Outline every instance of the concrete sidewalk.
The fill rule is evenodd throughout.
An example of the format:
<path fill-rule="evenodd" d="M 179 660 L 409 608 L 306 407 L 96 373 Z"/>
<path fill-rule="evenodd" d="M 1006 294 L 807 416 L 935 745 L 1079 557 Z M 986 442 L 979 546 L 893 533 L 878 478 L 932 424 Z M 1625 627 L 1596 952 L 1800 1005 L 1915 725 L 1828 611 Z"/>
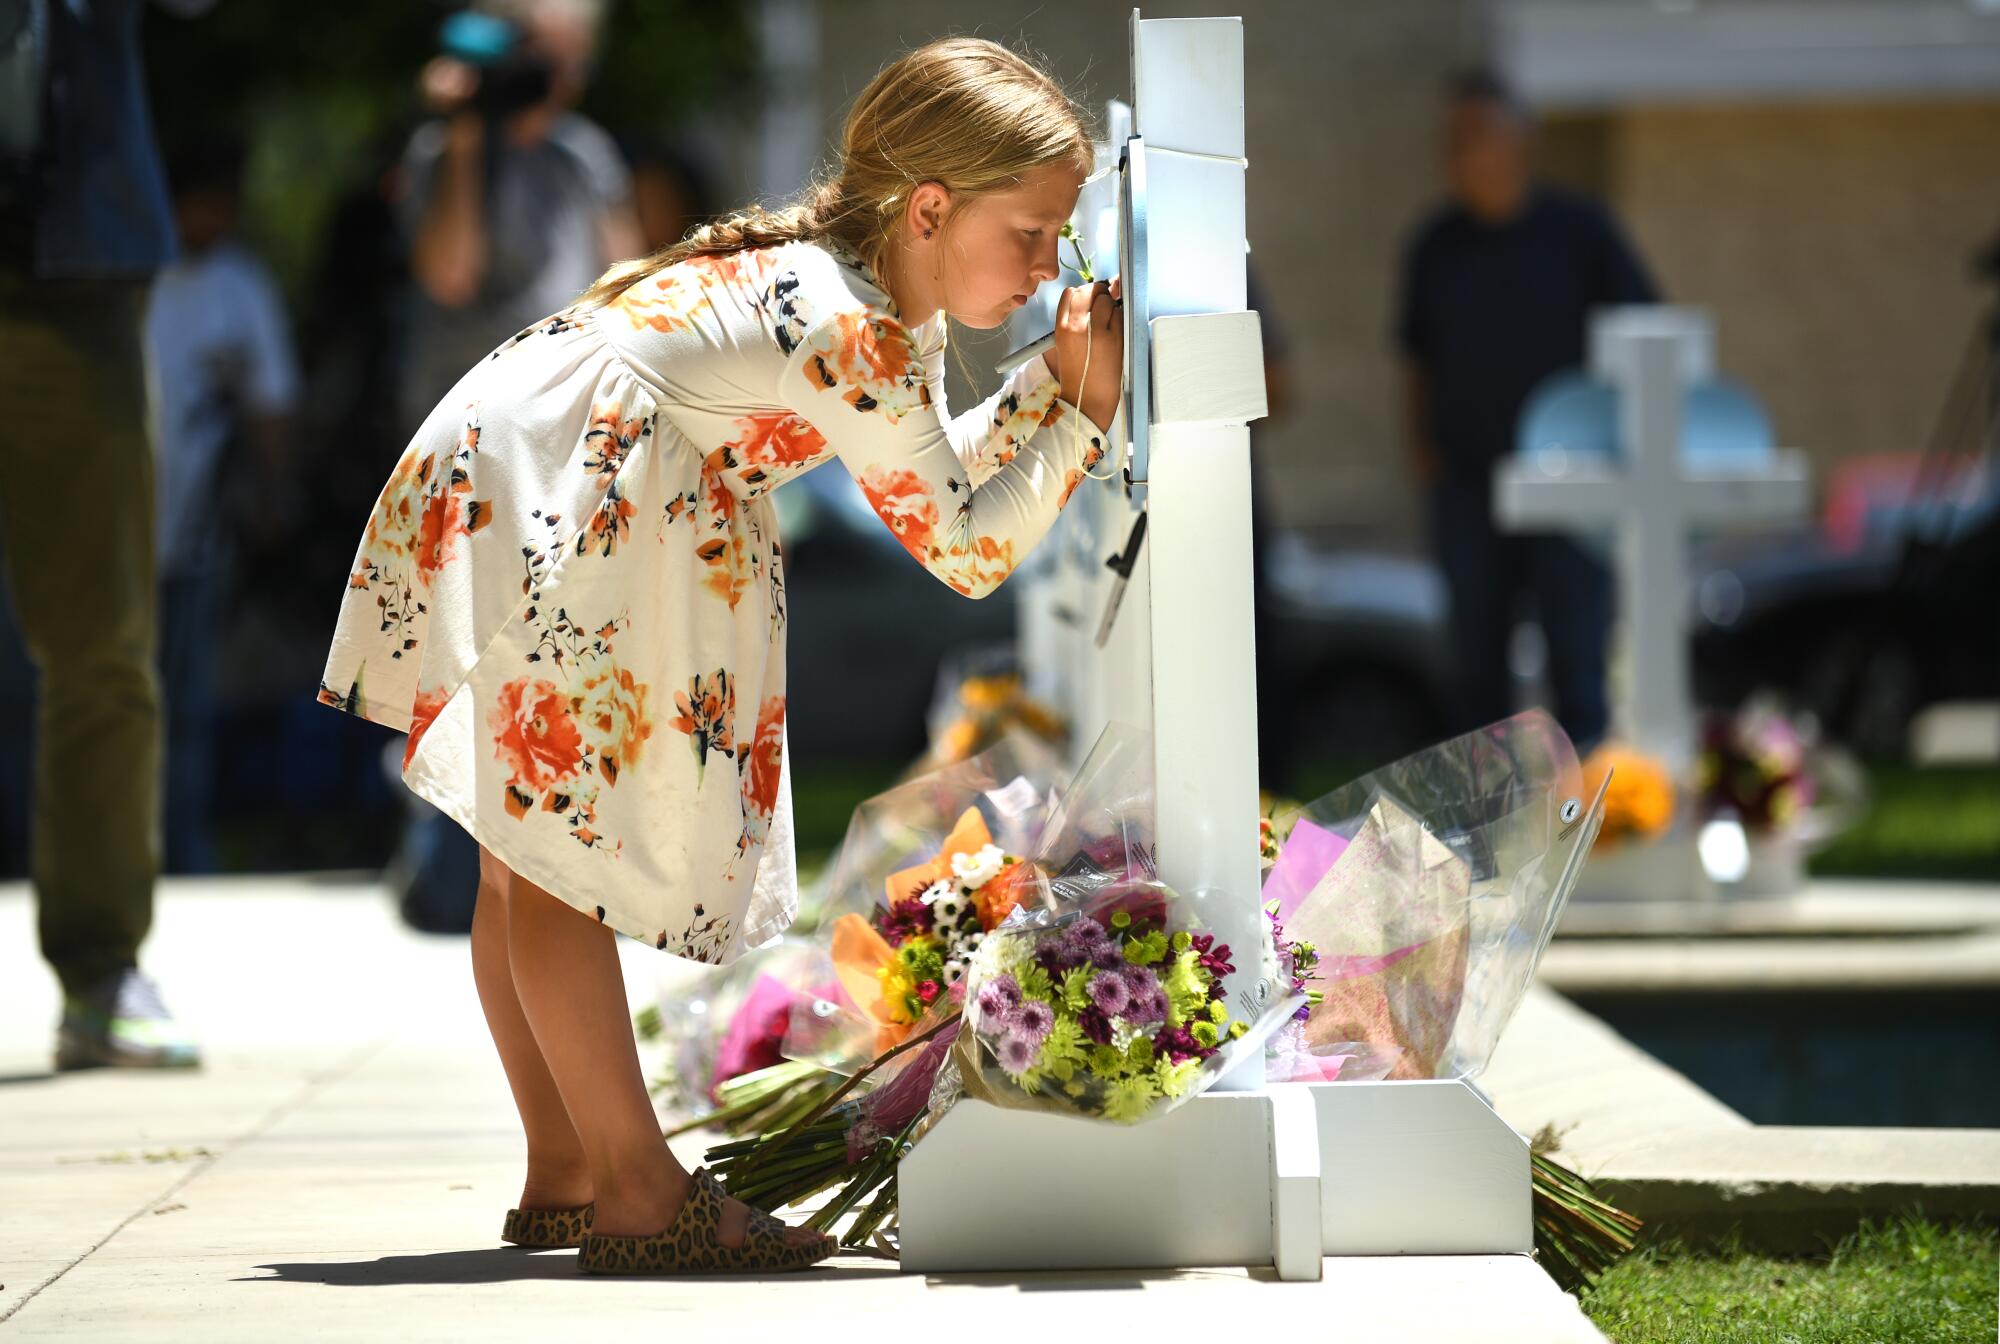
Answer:
<path fill-rule="evenodd" d="M 164 884 L 145 960 L 175 1011 L 202 1034 L 209 1062 L 197 1073 L 46 1073 L 59 996 L 35 949 L 31 903 L 22 887 L 0 887 L 0 1332 L 12 1338 L 266 1340 L 283 1335 L 334 1339 L 565 1338 L 643 1328 L 878 1344 L 890 1316 L 905 1333 L 976 1312 L 996 1326 L 1133 1328 L 1136 1318 L 1240 1331 L 1248 1321 L 1290 1322 L 1343 1340 L 1596 1342 L 1602 1338 L 1526 1257 L 1330 1260 L 1321 1284 L 1279 1284 L 1264 1270 L 1016 1276 L 906 1277 L 881 1260 L 840 1260 L 803 1275 L 767 1280 L 600 1280 L 576 1274 L 573 1254 L 503 1247 L 498 1224 L 519 1190 L 523 1149 L 504 1080 L 477 1005 L 465 939 L 410 933 L 373 885 L 277 878 Z M 636 1004 L 652 995 L 660 954 L 621 939 L 628 988 Z M 698 1135 L 681 1156 L 699 1160 Z"/>

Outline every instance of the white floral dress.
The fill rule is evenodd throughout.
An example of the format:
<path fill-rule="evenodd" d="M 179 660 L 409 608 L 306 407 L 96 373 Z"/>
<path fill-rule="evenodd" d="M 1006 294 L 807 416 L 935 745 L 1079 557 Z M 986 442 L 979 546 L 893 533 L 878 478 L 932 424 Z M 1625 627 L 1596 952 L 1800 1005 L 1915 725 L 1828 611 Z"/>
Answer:
<path fill-rule="evenodd" d="M 909 329 L 871 274 L 848 252 L 794 243 L 681 263 L 644 280 L 604 308 L 573 307 L 515 336 L 469 372 L 426 419 L 382 492 L 357 552 L 319 694 L 321 701 L 407 732 L 403 778 L 519 874 L 619 931 L 698 962 L 725 963 L 783 930 L 797 908 L 785 732 L 785 589 L 771 490 L 834 455 L 918 563 L 969 598 L 990 593 L 1046 531 L 1103 448 L 1102 434 L 1065 401 L 1042 359 L 1020 368 L 993 398 L 954 420 L 943 413 L 943 317 Z"/>

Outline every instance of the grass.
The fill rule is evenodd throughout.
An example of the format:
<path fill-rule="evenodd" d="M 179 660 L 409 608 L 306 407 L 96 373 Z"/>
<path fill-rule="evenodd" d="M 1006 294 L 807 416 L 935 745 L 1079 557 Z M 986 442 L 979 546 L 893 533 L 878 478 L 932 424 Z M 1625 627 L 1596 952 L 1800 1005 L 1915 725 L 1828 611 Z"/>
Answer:
<path fill-rule="evenodd" d="M 2000 766 L 1917 767 L 1876 765 L 1868 768 L 1869 808 L 1856 824 L 1810 861 L 1815 876 L 1902 877 L 2000 881 Z"/>
<path fill-rule="evenodd" d="M 839 849 L 855 809 L 861 802 L 892 787 L 904 767 L 904 763 L 855 760 L 818 766 L 794 773 L 792 781 L 795 844 L 802 864 L 811 856 L 821 863 Z"/>
<path fill-rule="evenodd" d="M 1813 876 L 2000 881 L 2000 767 L 1988 765 L 1919 767 L 1889 764 L 1867 765 L 1868 807 L 1852 827 L 1809 861 Z M 1301 765 L 1296 775 L 1297 799 L 1313 799 L 1366 772 L 1369 762 L 1314 762 Z"/>
<path fill-rule="evenodd" d="M 1993 1341 L 1996 1334 L 1996 1275 L 2000 1275 L 2000 1236 L 1993 1227 L 1944 1226 L 1914 1218 L 1861 1228 L 1824 1256 L 1806 1260 L 1773 1258 L 1732 1244 L 1713 1252 L 1692 1252 L 1676 1245 L 1643 1249 L 1612 1269 L 1581 1299 L 1585 1312 L 1613 1344 L 1951 1344 Z"/>

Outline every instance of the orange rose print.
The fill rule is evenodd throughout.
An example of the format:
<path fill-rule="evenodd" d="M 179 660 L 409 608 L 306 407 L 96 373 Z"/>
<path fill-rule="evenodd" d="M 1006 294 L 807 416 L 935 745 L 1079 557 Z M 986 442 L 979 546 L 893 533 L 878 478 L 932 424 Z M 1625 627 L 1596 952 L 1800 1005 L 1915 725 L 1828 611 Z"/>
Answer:
<path fill-rule="evenodd" d="M 695 554 L 709 568 L 703 584 L 707 589 L 723 599 L 734 609 L 753 578 L 753 557 L 745 535 L 739 533 L 729 536 L 717 536 L 699 545 Z"/>
<path fill-rule="evenodd" d="M 744 793 L 747 810 L 762 818 L 769 818 L 774 811 L 780 785 L 786 705 L 783 695 L 765 699 L 760 711 L 746 776 Z"/>
<path fill-rule="evenodd" d="M 913 471 L 906 469 L 887 470 L 871 466 L 857 481 L 873 509 L 913 556 L 921 562 L 927 560 L 932 543 L 933 532 L 939 521 L 939 510 L 929 485 Z"/>
<path fill-rule="evenodd" d="M 402 763 L 403 770 L 408 769 L 421 740 L 449 699 L 449 694 L 443 687 L 419 691 L 411 713 L 411 722 Z"/>
<path fill-rule="evenodd" d="M 405 557 L 413 553 L 418 543 L 423 500 L 435 465 L 434 456 L 427 454 L 420 455 L 413 444 L 399 462 L 379 497 L 365 532 L 364 544 L 369 560 L 379 567 L 384 559 Z"/>
<path fill-rule="evenodd" d="M 786 411 L 772 411 L 739 418 L 736 422 L 737 435 L 727 446 L 737 449 L 744 462 L 771 465 L 792 465 L 806 462 L 819 455 L 826 447 L 826 440 L 803 418 Z"/>
<path fill-rule="evenodd" d="M 931 404 L 922 366 L 907 330 L 895 321 L 874 314 L 842 312 L 816 329 L 811 338 L 812 356 L 806 364 L 807 376 L 824 391 L 846 387 L 843 399 L 861 411 L 880 411 L 893 423 L 905 415 Z"/>
<path fill-rule="evenodd" d="M 635 328 L 650 327 L 665 334 L 692 327 L 691 315 L 707 302 L 706 285 L 751 283 L 767 258 L 761 251 L 750 250 L 742 252 L 689 258 L 631 286 L 611 305 L 624 312 Z"/>
<path fill-rule="evenodd" d="M 583 682 L 575 713 L 580 729 L 595 751 L 599 770 L 608 785 L 615 786 L 621 773 L 637 764 L 643 745 L 652 733 L 652 725 L 646 716 L 647 685 L 637 682 L 629 669 L 610 668 Z"/>
<path fill-rule="evenodd" d="M 969 554 L 963 547 L 953 546 L 950 553 L 960 563 L 954 567 L 955 576 L 947 580 L 949 586 L 964 595 L 970 595 L 975 589 L 988 591 L 999 586 L 1015 569 L 1012 540 L 1003 542 L 991 537 L 977 536 Z"/>
<path fill-rule="evenodd" d="M 491 508 L 487 501 L 462 501 L 453 493 L 437 489 L 425 504 L 416 547 L 417 573 L 427 585 L 443 565 L 452 558 L 456 538 L 480 530 L 491 520 Z"/>
<path fill-rule="evenodd" d="M 552 682 L 524 676 L 503 685 L 487 723 L 495 735 L 495 757 L 508 767 L 512 787 L 532 795 L 574 776 L 582 757 L 582 737 L 571 714 L 570 702 Z M 510 790 L 510 811 L 515 807 Z"/>

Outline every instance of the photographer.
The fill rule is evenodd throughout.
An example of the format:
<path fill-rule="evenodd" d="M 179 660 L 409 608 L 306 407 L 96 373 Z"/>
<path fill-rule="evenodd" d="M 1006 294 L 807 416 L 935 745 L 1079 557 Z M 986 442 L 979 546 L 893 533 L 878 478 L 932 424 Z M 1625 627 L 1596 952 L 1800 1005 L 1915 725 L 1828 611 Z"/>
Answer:
<path fill-rule="evenodd" d="M 598 0 L 497 0 L 454 15 L 444 26 L 444 53 L 427 63 L 418 82 L 427 107 L 439 116 L 416 131 L 404 156 L 402 214 L 416 291 L 402 397 L 405 425 L 413 427 L 469 366 L 518 329 L 566 306 L 612 262 L 642 250 L 628 172 L 609 134 L 573 110 L 586 87 L 601 18 Z"/>

